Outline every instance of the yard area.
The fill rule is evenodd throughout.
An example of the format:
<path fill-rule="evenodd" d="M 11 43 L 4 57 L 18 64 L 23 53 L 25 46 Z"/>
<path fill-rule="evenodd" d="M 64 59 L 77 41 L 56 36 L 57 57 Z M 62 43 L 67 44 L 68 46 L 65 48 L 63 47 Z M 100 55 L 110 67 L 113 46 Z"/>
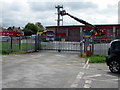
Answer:
<path fill-rule="evenodd" d="M 40 51 L 42 52 L 38 52 L 26 54 L 22 54 L 16 55 L 17 54 L 7 55 L 3 55 L 2 66 L 2 84 L 3 88 L 118 88 L 118 75 L 116 74 L 111 73 L 105 63 L 93 64 L 86 64 L 84 58 L 80 58 L 77 53 L 73 53 L 69 52 L 68 53 L 64 52 L 48 51 Z M 116 89 L 112 89 L 110 90 L 114 90 Z"/>

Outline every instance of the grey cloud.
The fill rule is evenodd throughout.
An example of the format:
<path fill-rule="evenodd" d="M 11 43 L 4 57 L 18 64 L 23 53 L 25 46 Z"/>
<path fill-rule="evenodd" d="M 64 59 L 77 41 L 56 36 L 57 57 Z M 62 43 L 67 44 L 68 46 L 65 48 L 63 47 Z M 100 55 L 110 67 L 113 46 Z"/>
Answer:
<path fill-rule="evenodd" d="M 107 16 L 113 15 L 117 15 L 118 13 L 118 6 L 116 5 L 108 5 L 107 8 L 100 10 L 99 9 L 95 12 L 102 14 L 100 15 L 109 15 Z"/>
<path fill-rule="evenodd" d="M 32 11 L 32 12 L 28 10 L 24 11 L 26 10 L 13 11 L 15 10 L 12 11 L 12 10 L 8 12 L 7 13 L 7 8 L 5 11 L 4 9 L 2 20 L 2 26 L 5 27 L 15 26 L 13 25 L 18 26 L 23 26 L 29 22 L 34 23 L 38 21 L 42 23 L 47 23 L 45 24 L 52 22 L 50 21 L 49 21 L 51 17 L 53 17 L 55 14 L 48 11 L 44 12 L 36 12 Z M 50 13 L 52 14 L 49 14 Z"/>
<path fill-rule="evenodd" d="M 22 5 L 18 2 L 14 2 L 8 3 L 4 2 L 2 3 L 3 5 L 2 9 L 3 7 L 3 11 L 9 12 L 12 11 L 17 11 L 21 10 Z"/>
<path fill-rule="evenodd" d="M 19 12 L 20 8 L 21 8 L 21 4 L 17 2 L 12 2 L 10 3 L 6 2 L 2 2 L 0 3 L 2 10 L 1 8 L 0 12 L 2 15 L 1 16 L 1 20 L 0 18 L 1 22 L 0 20 L 2 26 L 6 27 L 10 25 L 14 22 L 15 22 L 15 18 L 14 20 L 15 15 L 18 15 L 15 13 Z M 12 21 L 12 19 L 13 19 L 13 20 Z"/>
<path fill-rule="evenodd" d="M 39 21 L 40 22 L 44 25 L 56 25 L 55 19 L 58 17 L 55 15 L 56 10 L 55 7 L 57 5 L 63 5 L 64 9 L 66 9 L 69 13 L 70 11 L 70 14 L 77 16 L 76 14 L 82 13 L 82 15 L 86 15 L 82 17 L 87 17 L 91 15 L 95 17 L 94 15 L 102 15 L 100 16 L 105 15 L 106 17 L 106 13 L 108 15 L 114 15 L 116 14 L 116 10 L 117 10 L 116 6 L 108 5 L 109 6 L 105 9 L 101 10 L 100 11 L 98 5 L 91 2 L 86 2 L 82 1 L 80 2 L 28 2 L 24 4 L 27 6 L 23 7 L 25 5 L 22 3 L 16 2 L 8 3 L 4 2 L 3 7 L 3 13 L 2 22 L 3 26 L 5 26 L 6 27 L 15 25 L 16 26 L 23 26 L 29 22 L 30 22 L 34 23 Z M 69 23 L 66 21 L 69 25 L 71 23 Z M 90 20 L 90 18 L 87 19 Z M 72 20 L 71 18 L 70 21 Z M 102 20 L 103 20 L 103 19 L 99 19 Z M 102 21 L 104 22 L 105 22 L 105 21 Z M 72 23 L 74 23 L 73 21 Z M 67 10 L 68 9 L 70 10 Z M 112 14 L 113 13 L 115 14 Z M 79 15 L 78 16 L 79 18 Z M 105 20 L 107 19 L 104 19 Z"/>
<path fill-rule="evenodd" d="M 49 9 L 49 11 L 54 9 L 54 7 L 51 2 L 49 3 L 41 2 L 43 3 L 39 2 L 28 2 L 28 4 L 31 10 L 34 11 L 39 11 L 37 12 L 42 11 L 48 11 Z"/>
<path fill-rule="evenodd" d="M 44 11 L 51 10 L 49 11 L 54 10 L 55 10 L 55 6 L 58 5 L 63 5 L 63 7 L 66 7 L 71 9 L 72 10 L 86 9 L 89 8 L 95 8 L 99 7 L 95 4 L 90 2 L 43 2 L 45 3 L 41 2 L 43 3 L 39 2 L 30 2 L 28 3 L 29 5 L 31 10 L 34 11 Z"/>
<path fill-rule="evenodd" d="M 94 8 L 97 8 L 97 5 L 93 3 L 89 2 L 68 2 L 67 4 L 67 2 L 63 5 L 66 7 L 68 7 L 72 9 L 73 10 L 75 10 L 85 9 L 92 8 L 90 9 Z"/>
<path fill-rule="evenodd" d="M 24 20 L 25 19 L 22 20 L 21 18 L 21 21 L 19 16 L 12 16 L 8 17 L 8 16 L 5 17 L 4 15 L 2 18 L 2 26 L 6 27 L 15 26 L 21 26 L 23 24 Z"/>

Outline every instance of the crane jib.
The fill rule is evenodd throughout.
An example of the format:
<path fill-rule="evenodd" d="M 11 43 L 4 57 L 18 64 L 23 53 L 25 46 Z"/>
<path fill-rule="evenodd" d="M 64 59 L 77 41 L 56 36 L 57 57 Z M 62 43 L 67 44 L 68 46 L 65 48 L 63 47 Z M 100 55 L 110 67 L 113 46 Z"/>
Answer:
<path fill-rule="evenodd" d="M 95 28 L 97 27 L 81 19 L 79 19 L 67 13 L 67 15 L 79 22 L 86 25 L 87 26 L 94 28 Z"/>
<path fill-rule="evenodd" d="M 102 36 L 100 35 L 105 35 L 106 34 L 105 30 L 99 30 L 97 26 L 96 28 L 96 26 L 89 23 L 83 20 L 73 16 L 68 13 L 67 14 L 65 10 L 61 11 L 60 12 L 61 17 L 62 16 L 67 15 L 79 22 L 89 27 L 93 28 L 93 31 L 90 32 L 94 32 L 95 30 L 95 35 Z"/>

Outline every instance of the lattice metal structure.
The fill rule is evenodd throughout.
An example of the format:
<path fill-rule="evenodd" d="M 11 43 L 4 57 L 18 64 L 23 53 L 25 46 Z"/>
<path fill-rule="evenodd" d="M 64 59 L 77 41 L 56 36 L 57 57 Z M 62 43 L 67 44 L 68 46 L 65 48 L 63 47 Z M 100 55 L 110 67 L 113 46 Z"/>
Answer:
<path fill-rule="evenodd" d="M 60 11 L 64 10 L 63 9 L 63 5 L 58 5 L 54 7 L 57 9 L 57 16 L 58 14 L 57 21 L 57 26 L 63 25 L 63 16 L 60 16 Z M 61 22 L 61 23 L 60 24 L 60 22 Z"/>

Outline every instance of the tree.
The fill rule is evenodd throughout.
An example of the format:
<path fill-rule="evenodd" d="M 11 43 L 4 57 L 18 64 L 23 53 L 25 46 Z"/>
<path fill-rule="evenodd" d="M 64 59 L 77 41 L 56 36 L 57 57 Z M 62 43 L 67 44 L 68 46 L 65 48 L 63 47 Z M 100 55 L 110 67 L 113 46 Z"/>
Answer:
<path fill-rule="evenodd" d="M 38 31 L 43 31 L 44 29 L 43 25 L 39 22 L 37 22 L 34 24 L 38 27 Z"/>
<path fill-rule="evenodd" d="M 32 34 L 36 34 L 38 30 L 38 26 L 37 26 L 32 23 L 28 23 L 23 30 L 26 37 L 27 36 L 31 36 Z"/>

